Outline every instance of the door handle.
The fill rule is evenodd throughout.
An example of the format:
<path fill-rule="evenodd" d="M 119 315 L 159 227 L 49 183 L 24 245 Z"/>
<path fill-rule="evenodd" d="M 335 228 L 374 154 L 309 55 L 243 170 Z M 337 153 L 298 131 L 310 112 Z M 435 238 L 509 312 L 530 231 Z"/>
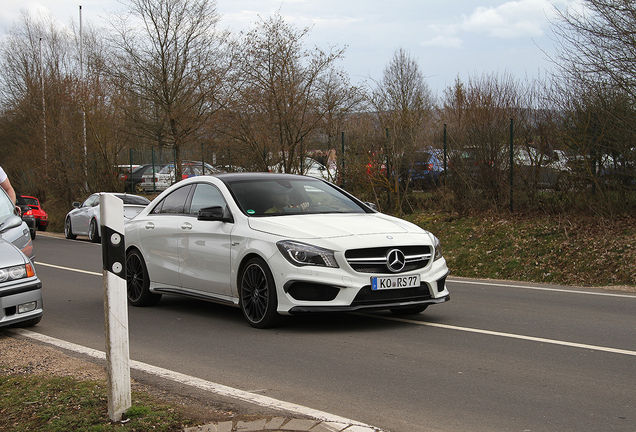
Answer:
<path fill-rule="evenodd" d="M 184 230 L 191 230 L 192 228 L 192 224 L 188 222 L 184 222 L 181 226 L 181 229 Z"/>
<path fill-rule="evenodd" d="M 145 227 L 146 230 L 154 229 L 155 227 L 154 223 L 150 222 L 146 224 Z"/>

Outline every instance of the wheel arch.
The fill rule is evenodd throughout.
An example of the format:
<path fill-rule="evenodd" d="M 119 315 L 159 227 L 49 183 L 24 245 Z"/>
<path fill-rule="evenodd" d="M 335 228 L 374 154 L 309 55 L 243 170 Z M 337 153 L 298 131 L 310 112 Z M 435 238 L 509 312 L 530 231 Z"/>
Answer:
<path fill-rule="evenodd" d="M 234 282 L 237 293 L 237 295 L 241 295 L 238 292 L 239 282 L 239 278 L 243 271 L 246 265 L 251 259 L 255 258 L 259 258 L 263 260 L 268 266 L 271 272 L 271 268 L 268 262 L 263 256 L 256 252 L 252 251 L 243 256 L 241 259 L 240 265 L 238 266 L 237 271 L 234 277 Z"/>

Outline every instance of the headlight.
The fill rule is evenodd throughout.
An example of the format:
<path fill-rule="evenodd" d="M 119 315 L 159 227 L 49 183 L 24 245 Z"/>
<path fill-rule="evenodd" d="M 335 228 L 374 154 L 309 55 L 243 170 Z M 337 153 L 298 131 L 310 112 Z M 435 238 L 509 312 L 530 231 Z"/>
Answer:
<path fill-rule="evenodd" d="M 35 272 L 32 265 L 28 262 L 27 264 L 18 266 L 4 268 L 0 269 L 0 282 L 3 282 L 11 280 L 15 280 L 28 277 L 31 277 L 35 275 Z"/>
<path fill-rule="evenodd" d="M 434 247 L 435 251 L 434 260 L 435 261 L 439 259 L 443 258 L 441 246 L 441 244 L 439 240 L 436 236 L 433 236 L 434 240 Z"/>
<path fill-rule="evenodd" d="M 339 267 L 335 259 L 333 251 L 294 241 L 284 240 L 286 241 L 278 241 L 277 246 L 283 255 L 291 264 L 298 266 L 320 266 L 337 268 Z"/>

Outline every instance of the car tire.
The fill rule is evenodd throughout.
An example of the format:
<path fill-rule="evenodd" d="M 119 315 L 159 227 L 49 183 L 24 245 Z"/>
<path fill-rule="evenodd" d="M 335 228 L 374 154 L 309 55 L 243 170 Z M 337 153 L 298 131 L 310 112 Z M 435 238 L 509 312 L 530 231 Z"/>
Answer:
<path fill-rule="evenodd" d="M 392 314 L 400 316 L 405 315 L 415 315 L 420 313 L 424 311 L 428 306 L 429 305 L 419 305 L 415 306 L 412 306 L 396 308 L 389 309 Z"/>
<path fill-rule="evenodd" d="M 77 236 L 72 233 L 72 227 L 70 218 L 67 217 L 65 221 L 64 228 L 64 233 L 66 238 L 69 239 L 76 239 Z"/>
<path fill-rule="evenodd" d="M 30 231 L 30 236 L 32 240 L 34 240 L 36 236 L 36 232 L 35 228 L 31 230 Z"/>
<path fill-rule="evenodd" d="M 127 253 L 126 262 L 126 270 L 127 296 L 129 304 L 140 307 L 145 306 L 151 306 L 157 304 L 163 295 L 153 293 L 149 291 L 150 281 L 144 259 L 140 251 L 133 249 Z"/>
<path fill-rule="evenodd" d="M 280 322 L 281 318 L 277 311 L 277 299 L 276 288 L 272 273 L 266 263 L 260 258 L 256 257 L 249 260 L 243 267 L 239 275 L 238 284 L 240 307 L 245 318 L 252 327 L 263 329 L 275 326 Z"/>
<path fill-rule="evenodd" d="M 89 240 L 93 243 L 100 243 L 101 239 L 98 233 L 98 228 L 96 219 L 91 219 L 89 226 L 89 230 L 88 234 Z"/>

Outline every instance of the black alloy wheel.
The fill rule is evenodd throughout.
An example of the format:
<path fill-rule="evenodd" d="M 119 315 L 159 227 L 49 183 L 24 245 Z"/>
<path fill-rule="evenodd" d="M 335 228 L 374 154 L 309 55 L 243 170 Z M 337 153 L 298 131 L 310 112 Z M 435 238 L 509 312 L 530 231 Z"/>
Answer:
<path fill-rule="evenodd" d="M 157 304 L 161 298 L 161 294 L 152 293 L 149 289 L 150 281 L 144 259 L 138 250 L 134 249 L 127 253 L 126 264 L 127 298 L 130 304 L 134 306 L 151 306 Z"/>
<path fill-rule="evenodd" d="M 239 277 L 240 306 L 244 316 L 252 327 L 259 328 L 267 328 L 272 327 L 279 323 L 281 317 L 277 312 L 277 300 L 276 289 L 273 277 L 270 270 L 265 262 L 260 258 L 252 258 L 245 265 Z"/>

